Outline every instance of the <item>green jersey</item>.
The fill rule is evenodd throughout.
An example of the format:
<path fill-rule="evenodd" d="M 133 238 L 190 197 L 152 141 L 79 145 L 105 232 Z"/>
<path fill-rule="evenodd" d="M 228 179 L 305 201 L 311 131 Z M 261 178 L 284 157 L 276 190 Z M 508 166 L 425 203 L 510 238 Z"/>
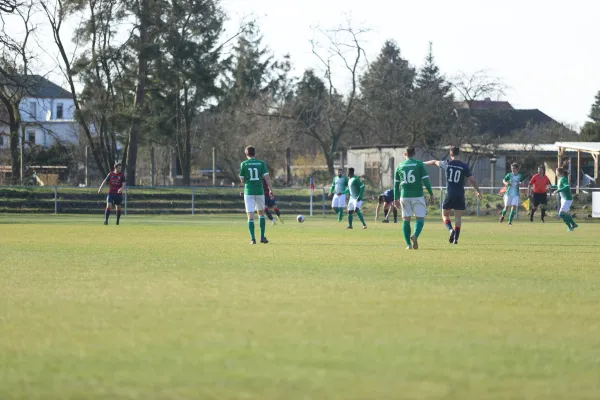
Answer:
<path fill-rule="evenodd" d="M 519 196 L 519 185 L 524 181 L 524 176 L 520 173 L 516 174 L 516 175 L 511 172 L 504 177 L 504 183 L 507 185 L 506 196 L 510 197 Z"/>
<path fill-rule="evenodd" d="M 252 158 L 241 163 L 239 176 L 244 179 L 245 188 L 244 193 L 246 195 L 265 195 L 263 188 L 262 181 L 263 176 L 268 175 L 268 171 L 266 165 L 263 161 Z"/>
<path fill-rule="evenodd" d="M 559 179 L 557 187 L 554 187 L 560 195 L 561 199 L 564 200 L 572 200 L 572 198 L 571 189 L 567 178 L 563 176 Z"/>
<path fill-rule="evenodd" d="M 351 198 L 354 199 L 358 200 L 362 200 L 364 192 L 365 186 L 363 182 L 361 182 L 359 178 L 355 176 L 354 176 L 349 179 L 348 186 L 344 193 L 349 193 Z"/>
<path fill-rule="evenodd" d="M 344 193 L 348 187 L 348 178 L 344 176 L 338 177 L 340 176 L 335 176 L 333 179 L 332 185 L 330 191 L 330 193 L 334 193 L 339 194 Z"/>
<path fill-rule="evenodd" d="M 423 187 L 424 183 L 429 194 L 433 197 L 433 193 L 428 175 L 423 161 L 410 159 L 410 158 L 399 164 L 395 172 L 394 197 L 395 201 L 401 198 L 416 198 L 424 196 Z"/>

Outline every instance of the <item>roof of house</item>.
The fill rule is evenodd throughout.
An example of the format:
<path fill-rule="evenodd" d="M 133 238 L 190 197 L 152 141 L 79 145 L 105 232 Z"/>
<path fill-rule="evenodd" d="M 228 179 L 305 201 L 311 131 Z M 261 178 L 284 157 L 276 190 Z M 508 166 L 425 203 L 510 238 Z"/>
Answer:
<path fill-rule="evenodd" d="M 500 136 L 506 135 L 517 130 L 525 128 L 532 125 L 540 125 L 555 122 L 556 121 L 538 109 L 470 109 L 459 109 L 458 112 L 462 115 L 470 113 L 470 116 L 476 119 L 480 133 L 488 133 Z"/>
<path fill-rule="evenodd" d="M 515 108 L 507 101 L 494 101 L 489 98 L 485 98 L 484 100 L 472 100 L 470 107 L 467 101 L 457 102 L 456 105 L 459 108 L 470 108 L 471 110 L 480 109 L 484 109 L 488 110 L 492 109 L 497 110 L 511 110 Z"/>
<path fill-rule="evenodd" d="M 26 88 L 27 96 L 35 98 L 45 98 L 68 99 L 73 99 L 73 94 L 40 75 L 21 75 L 13 79 L 15 87 L 17 85 Z"/>

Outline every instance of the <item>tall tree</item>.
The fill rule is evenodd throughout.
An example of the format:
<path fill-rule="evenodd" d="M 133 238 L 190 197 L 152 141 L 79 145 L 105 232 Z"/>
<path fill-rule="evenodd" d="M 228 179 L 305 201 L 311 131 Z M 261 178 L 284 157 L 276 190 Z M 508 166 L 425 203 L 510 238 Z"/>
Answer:
<path fill-rule="evenodd" d="M 595 102 L 592 104 L 589 117 L 592 120 L 585 123 L 580 132 L 581 140 L 585 141 L 596 142 L 600 142 L 600 90 L 595 98 Z"/>
<path fill-rule="evenodd" d="M 408 120 L 411 144 L 431 149 L 438 144 L 443 137 L 450 129 L 455 119 L 453 114 L 454 104 L 454 98 L 452 92 L 452 86 L 441 73 L 435 61 L 431 42 L 424 64 L 419 71 L 416 81 L 416 87 L 414 92 L 412 105 Z"/>
<path fill-rule="evenodd" d="M 368 141 L 376 141 L 380 144 L 397 144 L 406 141 L 405 133 L 407 129 L 406 122 L 410 111 L 416 73 L 415 69 L 410 65 L 408 61 L 402 58 L 400 50 L 395 41 L 386 41 L 377 58 L 369 67 L 367 71 L 361 76 L 360 85 L 362 95 L 361 102 L 361 110 L 367 117 L 367 123 L 371 130 Z"/>

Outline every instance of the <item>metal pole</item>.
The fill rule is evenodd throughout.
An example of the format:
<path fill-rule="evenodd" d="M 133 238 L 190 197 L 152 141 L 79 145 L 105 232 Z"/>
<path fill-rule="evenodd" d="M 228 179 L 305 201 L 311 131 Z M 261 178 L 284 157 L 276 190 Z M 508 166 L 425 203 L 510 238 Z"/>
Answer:
<path fill-rule="evenodd" d="M 313 191 L 314 190 L 310 189 L 310 214 L 308 215 L 313 216 Z"/>
<path fill-rule="evenodd" d="M 479 218 L 480 214 L 480 209 L 481 203 L 479 198 L 477 197 L 476 196 L 477 202 L 477 214 L 476 214 Z"/>
<path fill-rule="evenodd" d="M 195 215 L 195 188 L 192 188 L 192 215 Z M 213 150 L 214 152 L 214 147 Z"/>
<path fill-rule="evenodd" d="M 85 161 L 84 159 L 85 165 L 85 186 L 88 187 L 89 183 L 89 171 L 88 167 L 89 153 L 89 146 L 86 146 L 85 149 Z"/>
<path fill-rule="evenodd" d="M 125 191 L 124 208 L 124 214 L 127 215 L 128 213 L 128 186 L 126 186 Z"/>
<path fill-rule="evenodd" d="M 154 187 L 156 183 L 155 180 L 156 171 L 155 154 L 154 148 L 152 145 L 150 149 L 151 163 L 151 186 Z"/>
<path fill-rule="evenodd" d="M 443 189 L 444 188 L 440 187 L 440 212 L 442 215 L 443 211 Z"/>
<path fill-rule="evenodd" d="M 56 184 L 54 187 L 55 206 L 55 208 L 54 213 L 57 214 L 58 212 L 58 192 Z"/>
<path fill-rule="evenodd" d="M 214 146 L 212 149 L 212 185 L 215 186 L 216 186 L 216 149 Z"/>
<path fill-rule="evenodd" d="M 23 178 L 24 180 L 24 145 L 25 133 L 25 129 L 24 126 L 21 130 L 20 152 L 20 185 L 22 186 L 24 183 Z M 13 176 L 13 180 L 14 182 L 14 178 Z"/>
<path fill-rule="evenodd" d="M 287 147 L 286 152 L 286 184 L 287 186 L 291 186 L 291 149 Z"/>

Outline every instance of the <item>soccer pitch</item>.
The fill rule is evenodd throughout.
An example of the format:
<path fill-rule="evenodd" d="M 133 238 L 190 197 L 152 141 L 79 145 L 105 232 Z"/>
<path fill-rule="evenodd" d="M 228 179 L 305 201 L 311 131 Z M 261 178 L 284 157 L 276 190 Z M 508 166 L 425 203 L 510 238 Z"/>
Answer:
<path fill-rule="evenodd" d="M 571 234 L 562 222 L 531 223 L 522 217 L 511 227 L 485 218 L 465 218 L 459 246 L 447 244 L 447 232 L 438 217 L 428 217 L 417 251 L 405 251 L 400 224 L 377 224 L 367 215 L 368 229 L 347 230 L 333 218 L 308 218 L 303 225 L 286 215 L 285 225 L 267 226 L 268 245 L 250 245 L 245 216 L 155 217 L 122 217 L 121 225 L 102 226 L 103 216 L 28 216 L 0 215 L 0 399 L 565 399 L 600 398 L 600 224 L 585 221 Z"/>

